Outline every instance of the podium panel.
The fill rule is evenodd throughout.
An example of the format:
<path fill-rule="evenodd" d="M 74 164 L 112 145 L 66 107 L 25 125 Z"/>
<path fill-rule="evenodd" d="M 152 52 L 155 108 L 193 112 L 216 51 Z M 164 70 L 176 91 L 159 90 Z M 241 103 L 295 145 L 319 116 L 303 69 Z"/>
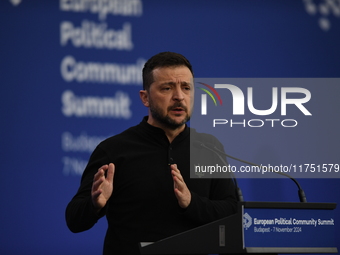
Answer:
<path fill-rule="evenodd" d="M 336 204 L 302 203 L 255 203 L 247 202 L 241 206 L 243 218 L 243 244 L 247 253 L 261 253 L 265 252 L 288 253 L 336 253 L 337 251 L 334 238 L 335 232 L 334 209 Z"/>
<path fill-rule="evenodd" d="M 167 238 L 153 243 L 141 243 L 141 254 L 220 254 L 243 253 L 337 253 L 334 236 L 335 229 L 334 212 L 337 204 L 329 203 L 290 203 L 268 202 L 241 202 L 238 206 L 238 212 L 230 216 L 199 227 Z"/>

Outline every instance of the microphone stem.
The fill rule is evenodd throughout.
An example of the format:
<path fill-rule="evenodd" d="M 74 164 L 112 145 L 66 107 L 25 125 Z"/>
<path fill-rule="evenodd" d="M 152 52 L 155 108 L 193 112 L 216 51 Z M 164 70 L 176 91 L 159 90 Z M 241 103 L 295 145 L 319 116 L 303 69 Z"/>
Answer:
<path fill-rule="evenodd" d="M 297 180 L 291 176 L 287 174 L 279 172 L 273 171 L 273 169 L 271 168 L 269 169 L 265 166 L 263 166 L 250 162 L 244 160 L 231 156 L 220 150 L 215 146 L 214 145 L 214 149 L 220 153 L 228 157 L 241 162 L 244 163 L 251 165 L 256 166 L 263 169 L 265 168 L 271 172 L 276 173 L 289 178 L 294 181 L 298 188 L 298 193 L 300 202 L 307 202 L 307 199 L 304 191 L 301 187 Z M 201 144 L 202 146 L 211 150 L 208 146 L 206 146 L 203 144 Z"/>

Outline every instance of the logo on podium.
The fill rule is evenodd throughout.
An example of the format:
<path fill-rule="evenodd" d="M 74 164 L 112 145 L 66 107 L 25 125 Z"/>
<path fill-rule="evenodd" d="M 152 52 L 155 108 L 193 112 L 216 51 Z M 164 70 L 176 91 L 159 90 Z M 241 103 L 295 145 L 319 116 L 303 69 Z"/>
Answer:
<path fill-rule="evenodd" d="M 247 230 L 252 224 L 252 217 L 247 213 L 246 212 L 243 216 L 243 227 Z"/>

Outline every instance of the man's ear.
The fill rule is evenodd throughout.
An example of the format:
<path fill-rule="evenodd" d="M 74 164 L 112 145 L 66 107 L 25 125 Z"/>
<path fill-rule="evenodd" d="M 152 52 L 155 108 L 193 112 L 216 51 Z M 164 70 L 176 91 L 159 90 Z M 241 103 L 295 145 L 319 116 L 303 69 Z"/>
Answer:
<path fill-rule="evenodd" d="M 148 91 L 146 90 L 140 90 L 139 94 L 140 96 L 140 98 L 144 106 L 149 107 L 149 100 Z"/>

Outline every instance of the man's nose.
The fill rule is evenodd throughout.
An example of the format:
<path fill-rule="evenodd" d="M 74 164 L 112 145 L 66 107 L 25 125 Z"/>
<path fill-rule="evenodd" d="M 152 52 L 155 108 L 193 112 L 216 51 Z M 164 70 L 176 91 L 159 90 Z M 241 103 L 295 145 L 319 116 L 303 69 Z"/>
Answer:
<path fill-rule="evenodd" d="M 184 100 L 184 91 L 183 93 L 182 88 L 178 87 L 174 90 L 173 96 L 173 100 L 180 101 Z"/>

